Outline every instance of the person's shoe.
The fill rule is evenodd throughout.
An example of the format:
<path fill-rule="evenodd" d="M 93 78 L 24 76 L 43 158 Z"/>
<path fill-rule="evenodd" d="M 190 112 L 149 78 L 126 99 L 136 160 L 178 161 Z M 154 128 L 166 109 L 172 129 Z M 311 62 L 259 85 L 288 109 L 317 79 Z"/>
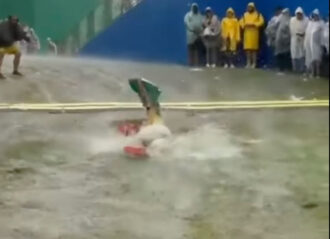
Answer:
<path fill-rule="evenodd" d="M 212 64 L 211 68 L 212 66 L 212 68 L 216 68 L 216 64 Z"/>
<path fill-rule="evenodd" d="M 0 75 L 0 80 L 5 80 L 6 78 L 1 72 Z"/>
<path fill-rule="evenodd" d="M 228 68 L 228 64 L 225 64 L 224 67 L 226 70 Z"/>
<path fill-rule="evenodd" d="M 251 66 L 252 65 L 248 64 L 244 67 L 247 69 L 251 68 Z"/>
<path fill-rule="evenodd" d="M 18 71 L 13 71 L 13 75 L 18 76 L 23 76 L 23 74 Z"/>
<path fill-rule="evenodd" d="M 210 68 L 210 64 L 206 64 L 206 67 L 209 68 Z"/>
<path fill-rule="evenodd" d="M 235 65 L 231 64 L 230 67 L 232 69 L 236 68 L 235 67 Z"/>
<path fill-rule="evenodd" d="M 251 67 L 252 69 L 256 69 L 256 65 L 254 63 Z"/>

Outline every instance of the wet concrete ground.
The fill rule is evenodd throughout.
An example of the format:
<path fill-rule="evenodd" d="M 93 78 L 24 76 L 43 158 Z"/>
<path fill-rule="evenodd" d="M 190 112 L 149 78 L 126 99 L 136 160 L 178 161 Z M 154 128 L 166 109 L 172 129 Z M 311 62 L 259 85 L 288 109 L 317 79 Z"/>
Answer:
<path fill-rule="evenodd" d="M 328 109 L 301 109 L 297 110 L 231 111 L 204 113 L 164 112 L 166 122 L 173 131 L 172 150 L 164 155 L 144 161 L 131 160 L 121 153 L 126 140 L 116 132 L 115 122 L 119 120 L 144 117 L 143 112 L 113 112 L 78 114 L 17 113 L 0 113 L 0 239 L 215 239 L 223 238 L 236 239 L 282 239 L 286 238 L 317 239 L 328 238 L 329 204 L 329 126 Z M 217 70 L 194 72 L 179 66 L 163 66 L 126 63 L 80 62 L 69 60 L 62 61 L 33 58 L 25 61 L 22 70 L 28 75 L 23 79 L 12 78 L 0 84 L 0 102 L 65 102 L 98 101 L 135 101 L 136 97 L 127 87 L 126 77 L 139 75 L 150 79 L 161 85 L 164 92 L 164 101 L 288 99 L 292 95 L 309 99 L 316 98 L 321 99 L 328 98 L 328 80 L 307 80 L 294 76 L 278 77 L 271 72 L 237 70 L 233 71 Z"/>
<path fill-rule="evenodd" d="M 24 59 L 22 70 L 26 75 L 23 79 L 10 77 L 11 63 L 8 58 L 4 72 L 10 79 L 0 84 L 0 102 L 28 102 L 60 102 L 103 101 L 137 101 L 136 97 L 127 86 L 127 79 L 133 77 L 144 77 L 158 84 L 163 91 L 161 101 L 179 101 L 236 100 L 288 100 L 292 95 L 306 99 L 311 99 L 315 98 L 322 99 L 329 97 L 329 81 L 325 79 L 308 79 L 304 77 L 289 74 L 285 76 L 277 76 L 275 72 L 269 72 L 260 70 L 230 69 L 214 69 L 199 71 L 192 71 L 182 66 L 149 64 L 126 62 L 105 62 L 94 60 L 81 60 L 41 58 Z"/>

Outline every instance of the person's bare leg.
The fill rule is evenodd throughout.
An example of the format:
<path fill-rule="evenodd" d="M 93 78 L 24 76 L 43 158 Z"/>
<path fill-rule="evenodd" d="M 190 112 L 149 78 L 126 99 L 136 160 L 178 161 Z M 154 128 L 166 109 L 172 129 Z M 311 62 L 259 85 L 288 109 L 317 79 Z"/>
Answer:
<path fill-rule="evenodd" d="M 246 68 L 250 68 L 251 66 L 251 53 L 248 49 L 246 52 L 246 59 L 247 63 L 246 64 Z"/>
<path fill-rule="evenodd" d="M 4 75 L 2 73 L 1 69 L 3 62 L 4 58 L 4 54 L 0 54 L 0 79 L 6 79 Z"/>
<path fill-rule="evenodd" d="M 212 51 L 213 60 L 212 58 L 213 62 L 213 67 L 216 67 L 217 63 L 217 58 L 218 60 L 217 53 L 218 55 L 218 50 L 215 46 L 212 50 L 213 52 Z"/>
<path fill-rule="evenodd" d="M 256 68 L 257 64 L 257 51 L 252 51 L 251 54 L 251 59 L 252 63 L 251 66 L 252 68 Z"/>
<path fill-rule="evenodd" d="M 312 78 L 313 76 L 313 63 L 311 63 L 310 66 L 309 66 L 306 68 L 307 76 Z"/>
<path fill-rule="evenodd" d="M 210 49 L 208 46 L 206 49 L 206 67 L 209 67 L 210 65 Z"/>
<path fill-rule="evenodd" d="M 225 61 L 224 68 L 228 68 L 229 64 L 230 53 L 231 52 L 227 51 L 225 53 Z"/>
<path fill-rule="evenodd" d="M 229 54 L 229 58 L 230 68 L 235 68 L 234 61 L 235 52 L 231 51 Z"/>
<path fill-rule="evenodd" d="M 314 60 L 311 65 L 311 75 L 313 78 L 316 77 L 316 63 Z"/>
<path fill-rule="evenodd" d="M 15 75 L 22 76 L 22 74 L 18 71 L 20 63 L 21 57 L 21 53 L 19 52 L 15 54 L 13 64 L 14 64 L 14 68 L 13 73 Z"/>
<path fill-rule="evenodd" d="M 249 51 L 248 60 L 249 68 L 253 67 L 252 66 L 252 51 Z"/>

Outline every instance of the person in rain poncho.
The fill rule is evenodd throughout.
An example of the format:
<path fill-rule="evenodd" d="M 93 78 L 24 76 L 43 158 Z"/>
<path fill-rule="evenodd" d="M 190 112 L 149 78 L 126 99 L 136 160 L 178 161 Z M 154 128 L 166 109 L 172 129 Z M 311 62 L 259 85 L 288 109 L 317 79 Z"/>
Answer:
<path fill-rule="evenodd" d="M 327 20 L 327 21 L 324 27 L 323 38 L 323 46 L 324 46 L 326 51 L 326 55 L 329 56 L 329 16 Z"/>
<path fill-rule="evenodd" d="M 218 51 L 219 44 L 220 28 L 220 24 L 218 18 L 210 7 L 207 7 L 205 11 L 205 17 L 203 25 L 204 25 L 203 39 L 205 47 L 206 47 L 206 67 L 216 67 Z"/>
<path fill-rule="evenodd" d="M 23 55 L 27 54 L 27 51 L 28 45 L 31 41 L 31 39 L 29 33 L 29 26 L 25 24 L 23 24 L 21 25 L 22 29 L 23 30 L 25 35 L 30 38 L 30 42 L 29 43 L 23 39 L 20 41 L 15 43 L 20 50 Z"/>
<path fill-rule="evenodd" d="M 324 26 L 324 22 L 321 20 L 320 13 L 318 9 L 315 9 L 312 13 L 311 19 L 307 27 L 305 41 L 304 40 L 304 45 L 306 53 L 306 58 L 305 62 L 308 72 L 314 77 L 320 77 L 321 63 L 323 52 L 322 46 Z"/>
<path fill-rule="evenodd" d="M 56 42 L 53 42 L 51 38 L 48 37 L 47 39 L 48 45 L 48 54 L 52 55 L 57 56 L 58 53 L 57 46 L 55 43 Z"/>
<path fill-rule="evenodd" d="M 293 70 L 295 72 L 300 73 L 304 72 L 305 68 L 305 54 L 304 43 L 305 35 L 309 20 L 308 19 L 304 14 L 303 8 L 299 7 L 298 7 L 295 12 L 295 16 L 291 18 L 290 22 L 291 42 L 291 54 Z"/>
<path fill-rule="evenodd" d="M 185 23 L 187 39 L 188 53 L 188 62 L 190 66 L 194 66 L 199 65 L 199 51 L 201 47 L 202 43 L 201 39 L 201 35 L 203 31 L 203 17 L 200 13 L 198 5 L 194 2 L 191 7 L 191 11 L 186 14 L 184 18 L 184 23 Z"/>
<path fill-rule="evenodd" d="M 323 58 L 322 62 L 321 69 L 322 76 L 330 78 L 329 77 L 329 17 L 328 15 L 326 24 L 324 25 L 323 36 L 323 43 L 322 43 L 324 50 Z"/>
<path fill-rule="evenodd" d="M 279 21 L 281 14 L 283 10 L 283 8 L 281 7 L 277 7 L 274 15 L 269 22 L 268 22 L 266 30 L 265 28 L 265 33 L 267 37 L 267 45 L 272 48 L 274 49 L 275 45 L 276 34 L 279 23 Z"/>
<path fill-rule="evenodd" d="M 235 15 L 235 11 L 231 8 L 229 8 L 226 13 L 226 17 L 222 20 L 221 25 L 221 30 L 222 42 L 223 42 L 221 51 L 225 52 L 226 62 L 224 66 L 225 68 L 229 67 L 233 68 L 235 67 L 233 62 L 235 54 L 236 54 L 238 45 L 241 40 L 240 31 L 240 27 L 239 22 Z"/>
<path fill-rule="evenodd" d="M 244 32 L 244 49 L 246 52 L 247 59 L 247 63 L 246 67 L 249 68 L 256 68 L 257 64 L 257 53 L 259 49 L 260 45 L 259 39 L 260 35 L 260 29 L 264 24 L 264 19 L 261 13 L 259 13 L 256 9 L 255 4 L 251 2 L 251 3 L 248 4 L 247 11 L 244 15 L 240 21 L 240 24 Z"/>
<path fill-rule="evenodd" d="M 277 29 L 275 41 L 275 55 L 277 59 L 277 64 L 279 68 L 280 72 L 291 69 L 290 45 L 291 36 L 290 35 L 290 12 L 288 8 L 287 8 L 282 11 L 279 21 L 279 25 Z"/>
<path fill-rule="evenodd" d="M 30 28 L 28 34 L 31 40 L 29 44 L 27 46 L 27 50 L 28 54 L 34 54 L 38 51 L 40 50 L 40 42 L 39 38 L 35 32 L 33 28 Z"/>

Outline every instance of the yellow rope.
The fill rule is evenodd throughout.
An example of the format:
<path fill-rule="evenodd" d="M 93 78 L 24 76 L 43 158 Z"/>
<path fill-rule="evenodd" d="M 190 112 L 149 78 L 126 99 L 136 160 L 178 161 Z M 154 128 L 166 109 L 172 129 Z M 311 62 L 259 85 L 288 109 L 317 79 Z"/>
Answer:
<path fill-rule="evenodd" d="M 295 103 L 303 104 L 307 104 L 329 103 L 329 100 L 309 100 L 293 101 L 284 100 L 282 101 L 237 101 L 229 102 L 231 101 L 217 102 L 183 102 L 161 103 L 161 106 L 208 106 L 229 105 L 258 105 L 281 104 L 297 104 Z M 47 107 L 53 107 L 82 106 L 136 106 L 140 107 L 142 105 L 141 103 L 129 102 L 86 102 L 81 103 L 36 103 L 32 104 L 28 103 L 10 104 L 0 104 L 0 106 L 11 106 L 15 105 L 30 106 L 30 105 L 34 106 Z"/>
<path fill-rule="evenodd" d="M 211 111 L 214 110 L 237 109 L 258 109 L 281 108 L 295 108 L 318 107 L 329 107 L 329 100 L 303 100 L 299 101 L 245 101 L 223 102 L 193 102 L 171 103 L 162 103 L 162 109 L 173 110 L 207 110 Z M 142 103 L 118 102 L 97 102 L 95 103 L 57 103 L 27 104 L 23 103 L 17 104 L 6 104 L 4 103 L 0 104 L 0 110 L 5 111 L 57 111 L 61 112 L 70 111 L 89 111 L 122 110 L 131 110 L 142 109 Z"/>

